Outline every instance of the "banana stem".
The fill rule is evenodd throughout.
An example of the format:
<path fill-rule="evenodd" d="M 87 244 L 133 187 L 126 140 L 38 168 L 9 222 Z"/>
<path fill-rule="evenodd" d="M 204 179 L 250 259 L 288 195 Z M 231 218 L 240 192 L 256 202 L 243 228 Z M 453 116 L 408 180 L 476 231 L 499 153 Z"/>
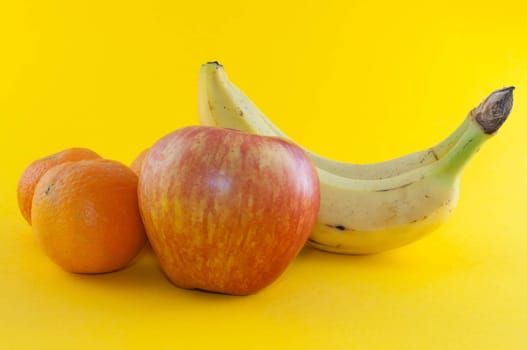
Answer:
<path fill-rule="evenodd" d="M 447 137 L 442 141 L 431 148 L 437 158 L 441 158 L 448 153 L 448 152 L 458 141 L 464 133 L 468 128 L 471 123 L 470 116 L 466 117 L 462 123 Z"/>
<path fill-rule="evenodd" d="M 513 93 L 514 87 L 509 87 L 495 91 L 491 94 L 478 106 L 471 111 L 469 117 L 470 124 L 467 130 L 443 160 L 443 164 L 445 164 L 444 171 L 453 176 L 458 176 L 475 153 L 479 150 L 480 146 L 496 133 L 507 118 L 512 108 L 513 102 Z"/>

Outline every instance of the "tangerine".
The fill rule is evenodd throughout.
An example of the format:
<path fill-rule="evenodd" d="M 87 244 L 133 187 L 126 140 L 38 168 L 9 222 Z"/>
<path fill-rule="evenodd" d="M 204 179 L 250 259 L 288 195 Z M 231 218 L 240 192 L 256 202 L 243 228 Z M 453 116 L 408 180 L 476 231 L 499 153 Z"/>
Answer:
<path fill-rule="evenodd" d="M 67 162 L 56 166 L 46 172 L 36 186 L 32 207 L 32 219 L 34 231 L 38 240 L 49 257 L 66 271 L 78 273 L 103 273 L 118 270 L 128 265 L 138 254 L 145 245 L 147 239 L 138 207 L 137 190 L 138 177 L 130 168 L 116 161 L 101 159 Z"/>
<path fill-rule="evenodd" d="M 98 154 L 88 149 L 82 148 L 70 148 L 38 160 L 31 163 L 24 171 L 18 183 L 17 192 L 18 202 L 19 208 L 23 216 L 31 226 L 31 210 L 33 197 L 35 188 L 41 177 L 50 169 L 59 164 L 66 162 L 90 159 L 96 159 L 101 157 Z"/>

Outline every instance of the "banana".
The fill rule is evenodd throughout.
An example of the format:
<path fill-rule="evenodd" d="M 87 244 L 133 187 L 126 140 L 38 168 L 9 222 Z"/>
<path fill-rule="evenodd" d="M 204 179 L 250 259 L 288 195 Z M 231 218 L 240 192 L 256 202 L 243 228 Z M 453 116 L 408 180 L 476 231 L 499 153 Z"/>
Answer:
<path fill-rule="evenodd" d="M 272 123 L 259 109 L 240 89 L 230 82 L 223 66 L 216 62 L 210 62 L 203 65 L 200 72 L 198 95 L 198 107 L 200 122 L 205 125 L 214 125 L 241 130 L 247 132 L 270 136 L 276 136 L 291 139 Z M 470 122 L 467 118 L 452 134 L 436 146 L 398 158 L 382 162 L 370 164 L 354 164 L 332 160 L 306 150 L 314 162 L 316 166 L 338 175 L 358 179 L 379 179 L 393 176 L 415 168 L 429 164 L 438 160 L 455 144 Z"/>
<path fill-rule="evenodd" d="M 456 205 L 459 194 L 459 182 L 462 171 L 475 153 L 500 127 L 507 118 L 512 108 L 513 86 L 495 91 L 470 113 L 455 131 L 436 146 L 395 159 L 375 164 L 349 164 L 328 159 L 307 151 L 317 168 L 321 192 L 321 204 L 317 223 L 309 238 L 309 244 L 325 251 L 349 254 L 366 254 L 377 253 L 402 246 L 423 237 L 448 219 Z M 237 129 L 263 135 L 287 138 L 250 100 L 243 92 L 230 82 L 222 66 L 215 61 L 202 66 L 198 86 L 198 111 L 201 124 Z"/>

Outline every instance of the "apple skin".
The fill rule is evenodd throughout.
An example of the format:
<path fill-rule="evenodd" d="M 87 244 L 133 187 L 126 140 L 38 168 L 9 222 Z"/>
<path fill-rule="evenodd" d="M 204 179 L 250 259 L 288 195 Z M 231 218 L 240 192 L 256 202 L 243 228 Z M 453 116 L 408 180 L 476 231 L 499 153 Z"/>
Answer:
<path fill-rule="evenodd" d="M 286 140 L 208 126 L 193 126 L 180 129 L 164 137 L 152 146 L 143 163 L 138 189 L 140 209 L 150 243 L 166 276 L 177 286 L 235 295 L 246 295 L 254 293 L 269 285 L 281 275 L 303 247 L 316 221 L 320 204 L 319 180 L 312 162 L 301 148 Z"/>

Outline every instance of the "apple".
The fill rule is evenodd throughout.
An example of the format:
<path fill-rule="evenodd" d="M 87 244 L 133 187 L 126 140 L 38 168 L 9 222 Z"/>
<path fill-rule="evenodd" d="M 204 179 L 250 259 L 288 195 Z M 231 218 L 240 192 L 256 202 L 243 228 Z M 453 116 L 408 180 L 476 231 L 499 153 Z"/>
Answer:
<path fill-rule="evenodd" d="M 159 140 L 153 145 L 143 161 L 138 190 L 140 208 L 149 240 L 165 274 L 176 286 L 235 295 L 245 295 L 254 293 L 269 285 L 281 275 L 303 247 L 316 221 L 320 204 L 319 180 L 312 162 L 302 149 L 289 141 L 277 138 L 250 134 L 235 130 L 204 126 L 192 126 L 177 130 Z"/>

